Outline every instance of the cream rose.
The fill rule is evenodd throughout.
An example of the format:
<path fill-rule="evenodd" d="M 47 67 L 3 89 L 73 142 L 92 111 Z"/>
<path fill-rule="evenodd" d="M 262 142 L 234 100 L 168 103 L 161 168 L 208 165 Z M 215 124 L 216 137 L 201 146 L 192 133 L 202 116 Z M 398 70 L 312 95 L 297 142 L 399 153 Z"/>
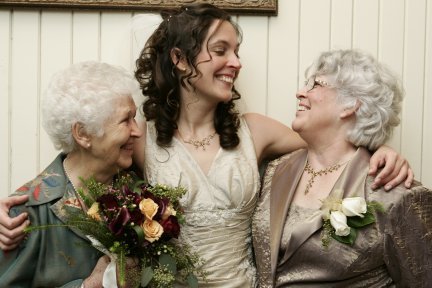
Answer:
<path fill-rule="evenodd" d="M 154 220 L 150 220 L 146 219 L 142 225 L 143 226 L 141 226 L 144 232 L 145 238 L 147 240 L 150 242 L 153 242 L 159 239 L 163 233 L 163 228 L 158 222 Z"/>
<path fill-rule="evenodd" d="M 159 207 L 153 200 L 149 198 L 144 198 L 139 204 L 139 209 L 140 209 L 142 213 L 148 220 L 152 220 L 155 215 L 157 212 Z"/>
<path fill-rule="evenodd" d="M 94 202 L 90 208 L 88 209 L 87 214 L 88 215 L 92 218 L 98 221 L 101 221 L 101 217 L 99 213 L 99 204 L 98 202 Z"/>
<path fill-rule="evenodd" d="M 172 216 L 176 216 L 176 212 L 172 206 L 173 205 L 168 205 L 165 210 L 163 214 L 162 215 L 162 220 L 166 220 L 168 217 L 172 215 Z"/>
<path fill-rule="evenodd" d="M 332 226 L 335 230 L 335 234 L 339 236 L 346 236 L 350 234 L 350 228 L 347 224 L 347 218 L 345 214 L 339 211 L 332 211 L 330 214 L 330 222 Z"/>
<path fill-rule="evenodd" d="M 352 197 L 350 198 L 346 198 L 342 200 L 342 205 L 341 209 L 344 214 L 349 217 L 354 216 L 358 216 L 363 218 L 365 216 L 362 214 L 366 213 L 367 209 L 367 205 L 365 199 L 361 197 Z"/>

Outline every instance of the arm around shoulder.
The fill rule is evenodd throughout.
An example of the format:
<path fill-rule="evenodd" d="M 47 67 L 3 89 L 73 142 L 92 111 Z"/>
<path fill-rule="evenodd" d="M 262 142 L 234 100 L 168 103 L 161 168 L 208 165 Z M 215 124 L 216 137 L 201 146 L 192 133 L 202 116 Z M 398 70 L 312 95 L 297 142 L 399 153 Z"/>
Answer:
<path fill-rule="evenodd" d="M 432 190 L 420 185 L 420 183 L 415 182 L 412 188 L 404 193 L 400 200 L 388 211 L 389 215 L 388 228 L 385 236 L 386 240 L 385 246 L 386 250 L 384 259 L 388 267 L 390 273 L 395 282 L 402 287 L 423 287 L 427 283 L 432 283 L 432 251 Z"/>
<path fill-rule="evenodd" d="M 301 148 L 306 147 L 306 144 L 302 138 L 288 126 L 278 121 L 263 115 L 255 113 L 245 113 L 244 117 L 251 132 L 259 163 L 260 162 L 265 159 L 274 158 Z"/>

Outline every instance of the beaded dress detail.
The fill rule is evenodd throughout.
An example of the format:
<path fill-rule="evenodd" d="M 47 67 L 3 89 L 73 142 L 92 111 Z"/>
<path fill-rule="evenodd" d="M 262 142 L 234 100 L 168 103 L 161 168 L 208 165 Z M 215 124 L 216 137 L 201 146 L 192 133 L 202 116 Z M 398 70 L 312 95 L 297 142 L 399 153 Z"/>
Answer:
<path fill-rule="evenodd" d="M 159 183 L 175 186 L 180 185 L 188 190 L 186 195 L 181 199 L 181 203 L 185 210 L 186 223 L 182 226 L 180 241 L 184 241 L 192 246 L 205 261 L 203 268 L 208 273 L 207 282 L 200 282 L 199 287 L 255 287 L 256 270 L 253 262 L 251 236 L 251 219 L 256 205 L 260 183 L 256 155 L 250 132 L 244 119 L 240 118 L 241 124 L 238 133 L 241 142 L 234 150 L 219 149 L 207 174 L 202 171 L 200 167 L 179 139 L 173 138 L 170 148 L 162 148 L 156 145 L 156 130 L 153 122 L 147 122 L 147 130 L 145 156 L 145 176 L 150 184 Z M 175 287 L 183 287 L 179 284 Z"/>

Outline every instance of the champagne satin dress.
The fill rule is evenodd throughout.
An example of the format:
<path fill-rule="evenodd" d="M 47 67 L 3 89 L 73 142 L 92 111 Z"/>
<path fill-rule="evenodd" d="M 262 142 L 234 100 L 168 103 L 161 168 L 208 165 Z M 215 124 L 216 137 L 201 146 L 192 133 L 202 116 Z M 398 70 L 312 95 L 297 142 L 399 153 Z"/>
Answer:
<path fill-rule="evenodd" d="M 208 273 L 207 281 L 200 281 L 199 287 L 255 287 L 256 271 L 253 259 L 251 236 L 251 225 L 252 215 L 255 209 L 260 185 L 256 155 L 250 132 L 244 119 L 241 117 L 241 124 L 238 132 L 240 139 L 240 145 L 232 150 L 220 149 L 216 155 L 209 171 L 205 174 L 180 140 L 174 137 L 169 148 L 162 148 L 156 145 L 156 130 L 153 122 L 147 122 L 147 134 L 145 154 L 145 176 L 149 183 L 162 183 L 174 186 L 179 185 L 187 189 L 187 194 L 182 198 L 181 203 L 185 210 L 186 223 L 181 228 L 180 240 L 190 244 L 193 250 L 198 252 L 204 261 L 203 269 Z"/>

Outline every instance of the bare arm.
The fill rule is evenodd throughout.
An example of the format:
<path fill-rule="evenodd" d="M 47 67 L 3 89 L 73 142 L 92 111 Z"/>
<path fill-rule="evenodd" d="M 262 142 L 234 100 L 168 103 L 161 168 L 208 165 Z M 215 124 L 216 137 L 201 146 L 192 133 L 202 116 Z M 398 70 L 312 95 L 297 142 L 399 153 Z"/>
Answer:
<path fill-rule="evenodd" d="M 255 147 L 257 157 L 259 164 L 263 159 L 274 158 L 301 148 L 306 148 L 306 142 L 295 132 L 289 127 L 278 121 L 263 115 L 255 113 L 246 113 L 244 116 L 251 132 Z"/>
<path fill-rule="evenodd" d="M 278 157 L 279 156 L 307 146 L 306 142 L 295 132 L 287 126 L 271 118 L 255 113 L 247 113 L 244 116 L 251 131 L 255 147 L 257 157 L 260 164 L 263 159 Z M 407 160 L 390 147 L 383 145 L 371 156 L 369 175 L 376 175 L 379 168 L 384 167 L 374 180 L 373 189 L 384 185 L 386 190 L 388 190 L 403 182 L 408 189 L 413 181 L 414 175 Z"/>

